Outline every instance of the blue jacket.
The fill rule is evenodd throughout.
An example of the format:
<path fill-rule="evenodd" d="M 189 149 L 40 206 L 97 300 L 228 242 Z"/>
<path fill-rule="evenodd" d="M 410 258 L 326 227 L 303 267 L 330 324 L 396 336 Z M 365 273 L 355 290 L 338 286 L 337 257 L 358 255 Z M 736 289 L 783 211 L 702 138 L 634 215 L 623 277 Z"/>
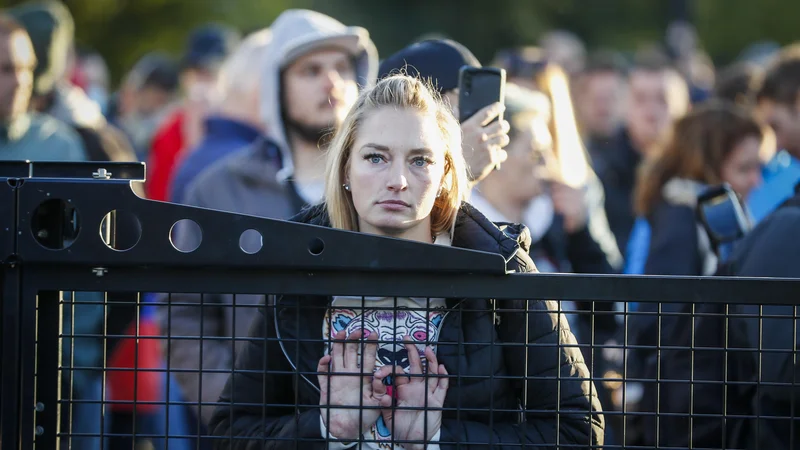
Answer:
<path fill-rule="evenodd" d="M 206 119 L 205 126 L 205 137 L 180 165 L 172 182 L 169 200 L 173 202 L 182 203 L 185 197 L 186 189 L 199 173 L 209 167 L 215 162 L 251 144 L 261 137 L 261 132 L 248 124 L 234 120 L 217 116 Z"/>
<path fill-rule="evenodd" d="M 780 151 L 765 165 L 762 171 L 763 183 L 751 193 L 748 199 L 748 206 L 755 223 L 759 222 L 772 212 L 785 201 L 794 195 L 794 187 L 800 180 L 800 160 L 793 157 L 786 151 Z"/>

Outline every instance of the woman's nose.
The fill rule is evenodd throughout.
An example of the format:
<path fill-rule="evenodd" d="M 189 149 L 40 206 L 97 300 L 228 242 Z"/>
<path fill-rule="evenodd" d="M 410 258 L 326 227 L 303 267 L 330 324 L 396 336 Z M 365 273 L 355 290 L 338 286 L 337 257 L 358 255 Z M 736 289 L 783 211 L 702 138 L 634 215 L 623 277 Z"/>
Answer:
<path fill-rule="evenodd" d="M 398 164 L 394 163 L 389 172 L 389 178 L 387 181 L 387 188 L 391 190 L 401 191 L 406 189 L 408 186 L 408 182 L 405 171 L 402 164 Z"/>

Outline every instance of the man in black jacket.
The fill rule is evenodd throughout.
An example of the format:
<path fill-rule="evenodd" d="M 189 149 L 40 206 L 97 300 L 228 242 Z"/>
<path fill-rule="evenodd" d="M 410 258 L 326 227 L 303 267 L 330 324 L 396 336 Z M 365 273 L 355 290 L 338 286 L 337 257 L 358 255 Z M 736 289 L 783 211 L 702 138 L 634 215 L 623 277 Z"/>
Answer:
<path fill-rule="evenodd" d="M 794 357 L 800 337 L 796 307 L 792 305 L 700 304 L 684 305 L 683 312 L 694 314 L 677 317 L 664 334 L 671 336 L 668 347 L 661 352 L 661 380 L 672 380 L 661 385 L 659 412 L 663 414 L 659 428 L 660 444 L 672 447 L 692 446 L 699 448 L 797 448 L 800 426 L 796 419 L 800 396 L 797 364 Z M 727 263 L 721 266 L 716 275 L 724 276 L 800 278 L 800 240 L 792 238 L 800 228 L 800 184 L 794 196 L 763 221 L 739 243 Z"/>
<path fill-rule="evenodd" d="M 751 369 L 748 379 L 738 381 L 760 380 L 760 386 L 750 385 L 753 397 L 751 414 L 761 416 L 747 423 L 737 443 L 739 447 L 756 448 L 797 448 L 797 442 L 800 437 L 800 421 L 796 420 L 800 403 L 800 368 L 795 357 L 800 339 L 800 323 L 797 319 L 797 307 L 792 305 L 737 305 L 736 312 L 757 317 L 762 316 L 770 318 L 748 318 L 731 320 L 732 324 L 740 334 L 750 352 L 741 352 L 738 357 L 749 359 L 743 362 Z M 798 184 L 793 197 L 761 223 L 744 239 L 733 255 L 727 267 L 721 269 L 721 274 L 746 277 L 800 278 L 800 241 L 794 237 L 800 228 L 800 184 Z"/>

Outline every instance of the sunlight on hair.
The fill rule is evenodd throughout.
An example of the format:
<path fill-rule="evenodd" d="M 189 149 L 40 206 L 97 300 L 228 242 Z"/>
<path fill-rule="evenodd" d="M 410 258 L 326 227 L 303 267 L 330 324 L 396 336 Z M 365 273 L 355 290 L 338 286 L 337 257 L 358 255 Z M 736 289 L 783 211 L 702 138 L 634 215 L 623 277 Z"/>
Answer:
<path fill-rule="evenodd" d="M 774 157 L 777 152 L 777 143 L 775 134 L 772 128 L 768 126 L 763 126 L 763 136 L 761 148 L 759 155 L 761 160 L 766 164 L 768 162 Z"/>
<path fill-rule="evenodd" d="M 574 117 L 574 113 L 566 75 L 559 68 L 559 73 L 553 73 L 548 78 L 549 84 L 548 88 L 552 98 L 552 107 L 559 166 L 559 176 L 564 183 L 572 187 L 579 188 L 585 185 L 589 176 L 589 164 L 586 157 Z"/>

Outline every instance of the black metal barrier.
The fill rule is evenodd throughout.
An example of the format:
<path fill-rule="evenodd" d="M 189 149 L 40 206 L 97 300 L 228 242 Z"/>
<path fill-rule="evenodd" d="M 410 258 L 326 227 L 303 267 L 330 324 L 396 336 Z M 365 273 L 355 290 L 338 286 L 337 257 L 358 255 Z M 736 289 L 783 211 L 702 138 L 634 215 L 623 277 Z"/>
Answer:
<path fill-rule="evenodd" d="M 388 448 L 612 448 L 769 448 L 770 443 L 796 448 L 798 280 L 684 277 L 647 277 L 508 273 L 501 255 L 398 240 L 139 199 L 130 184 L 144 178 L 144 165 L 0 163 L 0 249 L 2 255 L 0 324 L 0 427 L 4 449 Z M 194 229 L 193 249 L 178 234 Z"/>

